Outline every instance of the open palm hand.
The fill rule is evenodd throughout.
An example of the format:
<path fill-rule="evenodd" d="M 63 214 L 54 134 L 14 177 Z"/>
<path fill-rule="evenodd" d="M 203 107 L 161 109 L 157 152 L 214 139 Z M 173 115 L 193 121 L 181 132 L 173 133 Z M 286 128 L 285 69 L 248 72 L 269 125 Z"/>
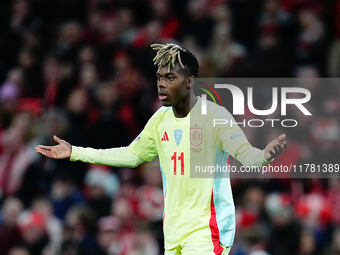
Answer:
<path fill-rule="evenodd" d="M 281 134 L 280 136 L 268 143 L 266 147 L 265 146 L 264 155 L 266 160 L 271 160 L 281 154 L 283 150 L 287 148 L 286 135 L 287 134 Z"/>
<path fill-rule="evenodd" d="M 71 144 L 61 139 L 54 135 L 53 138 L 58 144 L 53 146 L 51 146 L 39 145 L 35 147 L 36 152 L 37 152 L 47 157 L 55 159 L 61 159 L 70 158 L 72 150 L 72 148 Z"/>

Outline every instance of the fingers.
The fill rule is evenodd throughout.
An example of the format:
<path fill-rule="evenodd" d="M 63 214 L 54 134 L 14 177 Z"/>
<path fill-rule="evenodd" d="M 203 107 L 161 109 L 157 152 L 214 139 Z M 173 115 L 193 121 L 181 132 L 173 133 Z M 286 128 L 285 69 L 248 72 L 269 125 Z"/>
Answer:
<path fill-rule="evenodd" d="M 286 136 L 286 134 L 281 134 L 281 135 L 272 141 L 266 146 L 265 151 L 266 149 L 265 155 L 267 156 L 265 156 L 267 160 L 270 159 L 277 157 L 278 155 L 282 153 L 283 150 L 287 148 L 287 141 L 285 140 Z"/>
<path fill-rule="evenodd" d="M 274 143 L 270 149 L 269 152 L 272 155 L 270 156 L 274 156 L 274 157 L 282 153 L 283 150 L 287 148 L 287 144 L 286 141 L 284 141 L 280 143 Z"/>
<path fill-rule="evenodd" d="M 37 146 L 35 149 L 35 151 L 41 154 L 45 155 L 47 151 L 48 150 L 45 150 Z"/>
<path fill-rule="evenodd" d="M 280 154 L 282 151 L 282 147 L 279 145 L 277 143 L 274 147 L 274 148 L 276 154 Z"/>
<path fill-rule="evenodd" d="M 269 151 L 270 154 L 272 154 L 270 155 L 274 157 L 278 155 L 278 150 L 275 146 L 275 144 Z"/>
<path fill-rule="evenodd" d="M 286 133 L 282 134 L 274 140 L 278 141 L 276 142 L 283 142 L 285 139 L 286 138 L 286 134 L 284 134 Z"/>
<path fill-rule="evenodd" d="M 40 149 L 49 150 L 53 147 L 52 146 L 38 145 L 38 147 L 37 145 L 35 149 L 39 148 Z"/>
<path fill-rule="evenodd" d="M 55 157 L 52 152 L 50 148 L 45 148 L 50 146 L 42 146 L 40 145 L 35 148 L 36 152 L 41 154 L 47 157 L 54 158 L 55 158 Z"/>
<path fill-rule="evenodd" d="M 56 143 L 61 143 L 62 141 L 60 138 L 55 135 L 53 137 L 54 141 L 58 142 Z"/>
<path fill-rule="evenodd" d="M 54 141 L 58 143 L 58 145 L 50 146 L 43 145 L 39 145 L 35 147 L 36 152 L 41 154 L 47 157 L 55 159 L 69 158 L 71 153 L 71 145 L 65 141 L 54 135 L 53 137 Z"/>

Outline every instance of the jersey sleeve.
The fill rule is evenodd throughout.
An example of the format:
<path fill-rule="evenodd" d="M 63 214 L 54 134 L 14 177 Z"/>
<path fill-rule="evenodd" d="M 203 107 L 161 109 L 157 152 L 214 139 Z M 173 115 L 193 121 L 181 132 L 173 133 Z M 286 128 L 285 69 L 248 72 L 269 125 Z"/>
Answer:
<path fill-rule="evenodd" d="M 87 163 L 106 165 L 118 167 L 136 167 L 144 161 L 129 151 L 127 147 L 114 148 L 110 149 L 101 149 L 85 148 L 76 146 L 72 146 L 72 151 L 70 161 L 81 161 Z"/>
<path fill-rule="evenodd" d="M 233 157 L 237 160 L 243 165 L 248 166 L 261 166 L 271 162 L 266 160 L 264 156 L 264 151 L 252 146 L 249 142 L 246 136 L 243 131 L 236 122 L 234 118 L 229 111 L 224 108 L 218 111 L 218 118 L 228 119 L 228 124 L 223 125 L 219 125 L 217 133 L 218 144 L 220 148 L 229 153 Z M 232 125 L 229 124 L 232 123 Z"/>
<path fill-rule="evenodd" d="M 157 148 L 154 136 L 157 122 L 156 117 L 157 111 L 150 119 L 146 125 L 143 130 L 129 146 L 128 149 L 133 153 L 144 161 L 150 161 L 154 159 L 158 154 Z"/>

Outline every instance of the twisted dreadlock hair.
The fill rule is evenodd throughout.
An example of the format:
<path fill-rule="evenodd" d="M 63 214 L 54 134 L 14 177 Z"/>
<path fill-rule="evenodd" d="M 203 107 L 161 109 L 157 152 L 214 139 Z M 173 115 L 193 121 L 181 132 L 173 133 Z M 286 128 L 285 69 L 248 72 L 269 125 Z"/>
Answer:
<path fill-rule="evenodd" d="M 187 49 L 176 44 L 172 43 L 167 43 L 165 44 L 152 44 L 151 47 L 153 50 L 157 51 L 156 55 L 153 60 L 154 64 L 159 67 L 168 67 L 168 72 L 172 68 L 174 68 L 176 63 L 178 63 L 183 67 L 182 71 L 188 76 L 192 75 L 197 78 L 199 66 L 198 62 L 195 56 Z"/>

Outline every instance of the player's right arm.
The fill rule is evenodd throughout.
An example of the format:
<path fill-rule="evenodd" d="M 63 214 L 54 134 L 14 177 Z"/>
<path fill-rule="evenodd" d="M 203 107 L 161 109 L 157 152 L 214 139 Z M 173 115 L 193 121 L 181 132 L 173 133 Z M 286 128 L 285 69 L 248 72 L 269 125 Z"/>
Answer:
<path fill-rule="evenodd" d="M 71 145 L 71 144 L 55 136 L 53 138 L 59 144 L 51 146 L 38 145 L 35 149 L 37 152 L 47 157 L 55 159 L 64 159 L 68 158 L 72 161 L 80 161 L 88 163 L 113 166 L 118 167 L 135 167 L 145 161 L 151 161 L 157 154 L 157 149 L 154 141 L 152 127 L 152 119 L 150 119 L 141 134 L 127 147 L 123 147 L 107 149 L 101 149 L 85 148 Z"/>
<path fill-rule="evenodd" d="M 100 149 L 86 148 L 75 146 L 73 146 L 69 143 L 61 139 L 54 135 L 54 139 L 58 144 L 54 146 L 50 146 L 38 145 L 35 149 L 37 152 L 47 157 L 55 159 L 65 159 L 69 158 L 71 162 L 72 161 L 80 161 L 88 163 L 113 166 L 118 167 L 135 167 L 142 163 L 143 160 L 130 151 L 128 147 L 124 147 L 108 149 Z"/>

